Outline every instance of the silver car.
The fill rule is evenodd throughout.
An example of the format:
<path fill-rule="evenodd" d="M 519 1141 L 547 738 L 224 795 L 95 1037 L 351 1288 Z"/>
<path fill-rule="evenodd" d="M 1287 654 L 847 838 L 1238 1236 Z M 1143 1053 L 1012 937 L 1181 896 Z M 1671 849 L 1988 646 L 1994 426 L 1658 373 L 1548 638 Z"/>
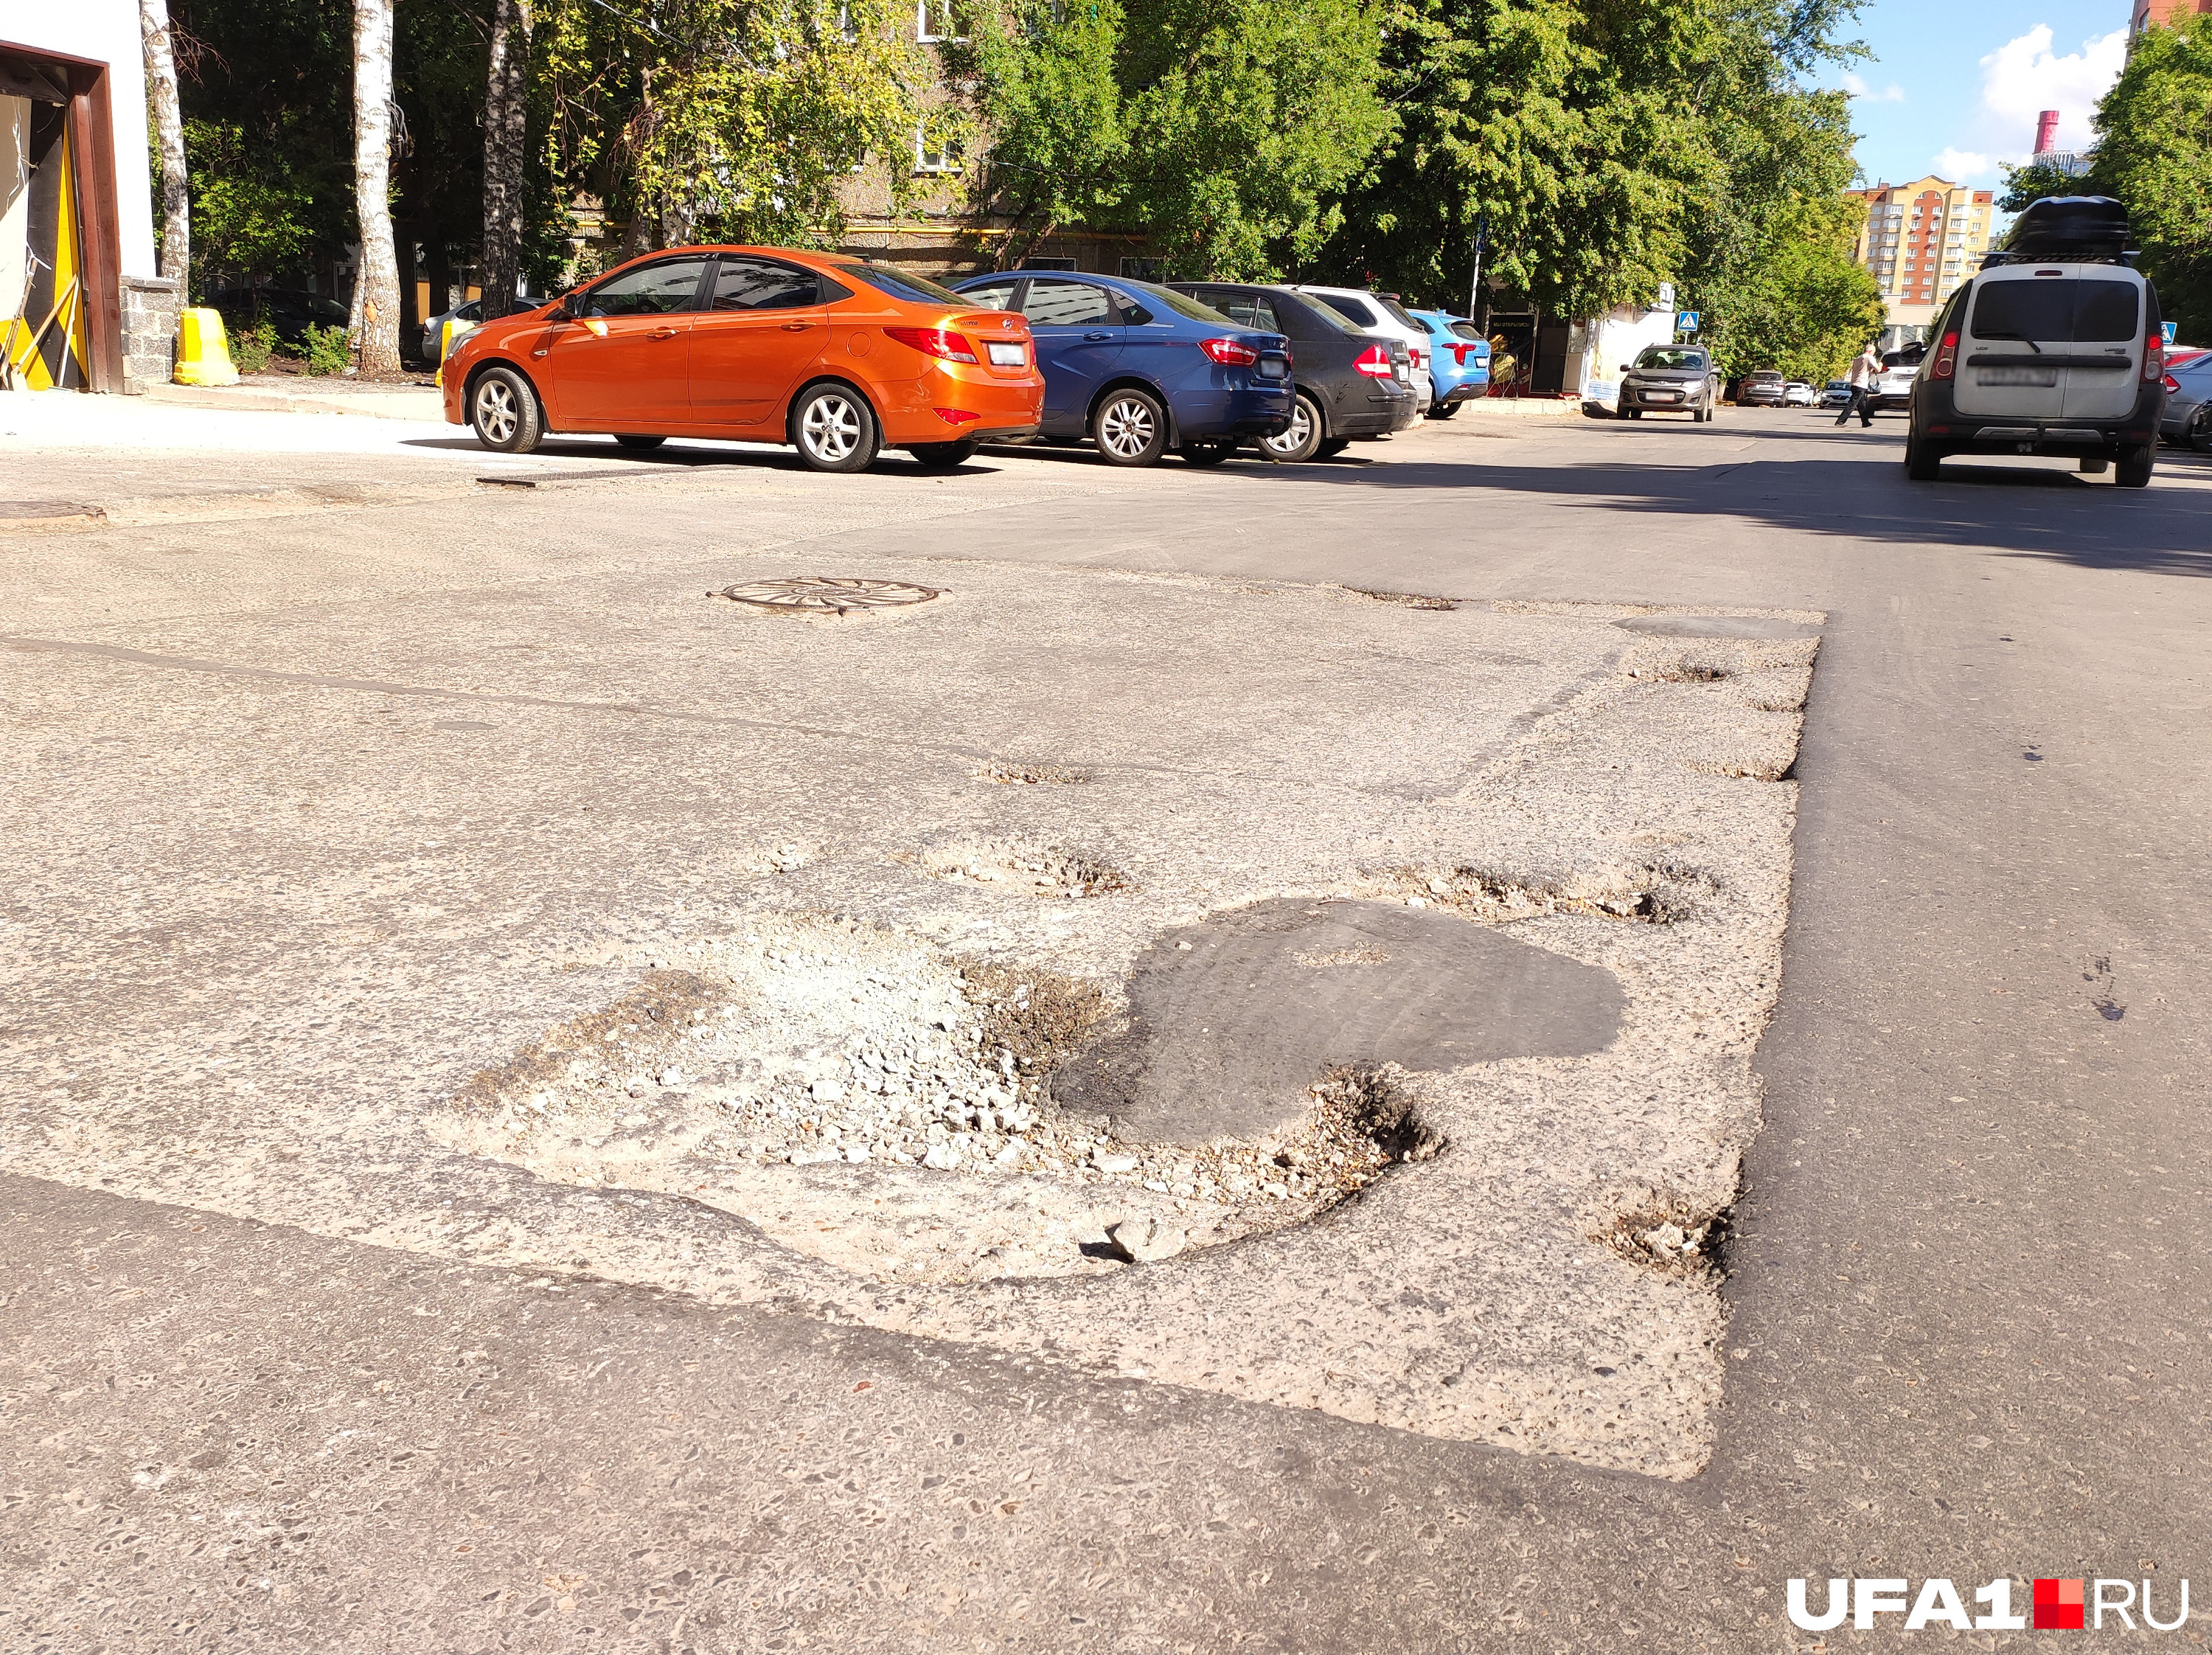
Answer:
<path fill-rule="evenodd" d="M 2200 453 L 2212 453 L 2212 353 L 2197 356 L 2166 374 L 2168 392 L 2160 417 L 2160 435 L 2169 445 L 2192 448 Z"/>
<path fill-rule="evenodd" d="M 1690 413 L 1694 423 L 1711 421 L 1717 392 L 1710 356 L 1698 346 L 1653 346 L 1644 349 L 1620 379 L 1616 409 L 1621 418 L 1638 419 L 1647 412 Z"/>

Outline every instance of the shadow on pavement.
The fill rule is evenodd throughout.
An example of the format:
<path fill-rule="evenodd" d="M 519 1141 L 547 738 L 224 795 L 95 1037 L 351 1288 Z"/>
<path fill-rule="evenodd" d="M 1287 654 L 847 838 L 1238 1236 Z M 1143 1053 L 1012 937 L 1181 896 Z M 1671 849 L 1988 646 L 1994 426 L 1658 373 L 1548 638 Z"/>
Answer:
<path fill-rule="evenodd" d="M 1912 484 L 1902 474 L 1902 441 L 1884 440 L 1877 434 L 1723 429 L 1711 464 L 1682 465 L 1680 447 L 1669 445 L 1665 460 L 1639 464 L 1627 447 L 1577 465 L 1525 465 L 1415 459 L 1356 470 L 1308 465 L 1291 468 L 1302 482 L 1386 490 L 1471 488 L 1580 500 L 1600 510 L 1703 518 L 1723 514 L 1784 529 L 1920 545 L 1967 547 L 2094 569 L 2212 577 L 2212 538 L 2202 494 L 2160 484 L 2212 478 L 2212 467 L 2197 456 L 2161 451 L 2159 474 L 2148 490 L 2118 490 L 2108 478 L 1982 459 L 1946 464 L 1940 483 Z M 1746 435 L 1755 443 L 1786 438 L 1796 451 L 1790 458 L 1741 451 Z M 1839 450 L 1833 458 L 1804 456 L 1802 445 L 1824 440 Z M 1620 441 L 1632 443 L 1639 429 L 1622 429 Z"/>

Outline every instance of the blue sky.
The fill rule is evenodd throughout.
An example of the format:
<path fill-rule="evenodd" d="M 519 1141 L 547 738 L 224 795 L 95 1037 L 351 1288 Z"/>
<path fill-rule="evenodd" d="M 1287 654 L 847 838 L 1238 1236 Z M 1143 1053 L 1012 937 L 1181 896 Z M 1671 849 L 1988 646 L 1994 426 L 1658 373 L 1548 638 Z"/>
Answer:
<path fill-rule="evenodd" d="M 1868 0 L 1855 33 L 1875 54 L 1850 72 L 1858 161 L 1868 182 L 1906 182 L 1931 172 L 1984 189 L 2002 184 L 2001 162 L 2019 161 L 2033 149 L 2038 110 L 2060 109 L 2059 148 L 2087 147 L 2095 103 L 2118 72 L 2124 55 L 2129 0 Z"/>

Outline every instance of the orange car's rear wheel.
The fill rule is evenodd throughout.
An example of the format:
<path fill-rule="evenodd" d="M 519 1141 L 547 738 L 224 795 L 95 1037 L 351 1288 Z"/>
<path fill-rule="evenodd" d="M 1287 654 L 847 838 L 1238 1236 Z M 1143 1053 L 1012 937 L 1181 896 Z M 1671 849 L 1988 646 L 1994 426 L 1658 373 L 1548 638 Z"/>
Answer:
<path fill-rule="evenodd" d="M 803 460 L 812 470 L 848 473 L 863 470 L 875 459 L 881 444 L 880 429 L 866 401 L 848 385 L 830 382 L 815 385 L 800 395 L 791 415 L 791 435 Z"/>

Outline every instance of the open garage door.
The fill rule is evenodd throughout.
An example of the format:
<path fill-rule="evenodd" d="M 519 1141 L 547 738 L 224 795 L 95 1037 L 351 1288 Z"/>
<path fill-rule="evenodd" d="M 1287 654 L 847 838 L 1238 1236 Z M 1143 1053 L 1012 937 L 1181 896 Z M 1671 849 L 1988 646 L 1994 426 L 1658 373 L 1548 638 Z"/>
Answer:
<path fill-rule="evenodd" d="M 106 66 L 34 56 L 0 42 L 0 386 L 21 389 L 119 389 L 120 320 L 112 145 L 108 139 Z"/>

